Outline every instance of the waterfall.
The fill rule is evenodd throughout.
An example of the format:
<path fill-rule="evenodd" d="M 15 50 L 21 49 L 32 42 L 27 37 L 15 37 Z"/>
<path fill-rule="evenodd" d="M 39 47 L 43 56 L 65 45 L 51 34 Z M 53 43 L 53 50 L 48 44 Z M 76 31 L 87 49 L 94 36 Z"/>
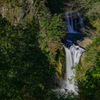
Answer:
<path fill-rule="evenodd" d="M 81 16 L 79 12 L 76 12 L 75 17 L 75 23 L 73 23 L 72 13 L 70 12 L 66 12 L 66 21 L 67 29 L 68 33 L 81 33 L 77 31 L 77 27 L 76 16 L 80 19 L 79 20 L 80 25 L 81 29 L 81 32 L 85 31 L 84 30 L 84 24 Z M 74 27 L 73 26 L 75 26 L 75 30 Z M 77 14 L 78 15 L 76 15 L 76 14 Z"/>
<path fill-rule="evenodd" d="M 76 14 L 79 19 L 79 22 L 82 29 L 81 32 L 85 31 L 84 30 L 84 26 L 82 18 L 80 14 L 78 13 L 80 12 L 76 12 L 75 17 L 74 24 L 73 21 L 73 17 L 71 12 L 67 13 L 69 12 L 66 12 L 66 22 L 68 34 L 66 38 L 66 42 L 64 46 L 63 44 L 64 50 L 65 48 L 66 60 L 66 68 L 65 83 L 66 84 L 65 89 L 69 90 L 68 91 L 68 92 L 72 92 L 76 95 L 78 95 L 77 91 L 78 89 L 77 83 L 75 79 L 75 77 L 76 71 L 74 67 L 78 64 L 79 64 L 80 58 L 82 54 L 85 50 L 82 48 L 78 46 L 73 43 L 76 39 L 77 40 L 78 39 L 74 37 L 77 35 L 80 35 L 81 33 L 77 31 L 77 24 L 78 26 L 77 22 L 78 23 L 76 19 Z M 70 46 L 67 47 L 65 46 L 66 44 Z M 75 25 L 75 30 L 74 28 Z M 71 34 L 72 36 L 69 35 Z"/>
<path fill-rule="evenodd" d="M 73 22 L 72 13 L 70 13 L 71 17 L 71 26 L 72 30 L 74 30 L 73 26 Z"/>
<path fill-rule="evenodd" d="M 74 21 L 73 18 L 73 14 L 70 12 L 66 12 L 66 17 L 67 33 L 65 41 L 66 39 L 66 41 L 63 46 L 65 50 L 66 66 L 65 80 L 61 80 L 61 84 L 60 82 L 61 88 L 58 88 L 51 91 L 61 93 L 64 95 L 68 96 L 70 92 L 71 93 L 74 93 L 74 95 L 78 95 L 78 91 L 77 93 L 78 89 L 77 80 L 75 78 L 76 74 L 76 70 L 75 67 L 78 63 L 79 64 L 80 59 L 82 55 L 85 50 L 77 45 L 75 45 L 76 41 L 81 38 L 82 34 L 81 32 L 84 31 L 84 26 L 82 18 L 79 13 L 80 12 L 76 12 Z M 78 27 L 79 29 L 78 25 L 79 25 L 78 23 L 80 23 L 81 29 L 82 27 L 82 31 L 80 32 L 78 32 Z M 79 21 L 78 20 L 79 18 Z"/>
<path fill-rule="evenodd" d="M 67 48 L 64 44 L 63 46 L 65 50 L 66 58 L 66 76 L 65 74 L 66 87 L 65 87 L 68 91 L 69 92 L 73 92 L 76 96 L 78 93 L 77 92 L 78 88 L 76 84 L 75 86 L 76 83 L 74 82 L 76 81 L 75 78 L 76 71 L 75 68 L 71 68 L 76 66 L 74 65 L 77 65 L 79 62 L 80 58 L 82 54 L 85 50 L 82 48 L 73 44 L 70 48 Z"/>
<path fill-rule="evenodd" d="M 77 12 L 78 18 L 79 16 L 80 24 L 81 28 L 82 28 L 81 30 L 83 33 L 84 29 L 84 24 L 81 16 L 79 12 Z"/>
<path fill-rule="evenodd" d="M 77 31 L 77 19 L 76 18 L 77 18 L 75 13 L 75 30 Z"/>
<path fill-rule="evenodd" d="M 75 31 L 73 26 L 73 22 L 72 13 L 70 12 L 71 13 L 66 12 L 66 21 L 67 29 L 68 33 L 80 33 L 76 31 Z"/>

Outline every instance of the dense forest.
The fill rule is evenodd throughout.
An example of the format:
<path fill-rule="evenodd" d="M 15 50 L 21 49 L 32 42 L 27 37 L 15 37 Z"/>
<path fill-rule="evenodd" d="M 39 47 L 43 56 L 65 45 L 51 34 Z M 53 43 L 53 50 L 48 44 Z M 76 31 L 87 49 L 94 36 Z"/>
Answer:
<path fill-rule="evenodd" d="M 100 0 L 0 0 L 0 100 L 100 100 Z M 77 73 L 75 78 L 78 80 L 79 94 L 76 98 L 71 96 L 66 97 L 63 95 L 59 95 L 50 91 L 58 87 L 59 87 L 59 82 L 64 79 L 65 67 L 65 54 L 64 50 L 62 46 L 65 41 L 66 33 L 65 12 L 67 11 L 74 12 L 79 11 L 82 17 L 85 24 L 85 30 L 84 34 L 86 34 L 83 40 L 76 41 L 78 42 L 76 43 L 85 48 L 85 52 L 81 59 L 80 64 L 75 67 Z"/>

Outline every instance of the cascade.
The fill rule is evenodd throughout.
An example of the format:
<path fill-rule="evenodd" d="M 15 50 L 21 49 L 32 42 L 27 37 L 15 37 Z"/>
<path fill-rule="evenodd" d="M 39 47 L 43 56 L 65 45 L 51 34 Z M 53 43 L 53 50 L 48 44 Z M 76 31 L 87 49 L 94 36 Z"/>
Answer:
<path fill-rule="evenodd" d="M 73 67 L 79 63 L 80 58 L 82 54 L 85 50 L 82 48 L 73 44 L 70 48 L 67 48 L 64 44 L 63 46 L 65 50 L 66 58 L 66 74 L 65 79 L 66 85 L 65 89 L 66 89 L 70 92 L 74 92 L 75 95 L 79 94 L 77 92 L 78 89 L 77 84 L 76 82 L 75 84 L 76 79 L 75 81 L 75 76 L 76 70 L 73 68 L 71 67 Z"/>
<path fill-rule="evenodd" d="M 77 23 L 76 20 L 76 19 L 78 16 L 81 29 L 81 32 L 85 31 L 84 30 L 84 24 L 81 16 L 79 12 L 76 12 L 75 15 L 75 23 L 73 23 L 73 17 L 71 12 L 66 12 L 66 21 L 67 29 L 68 33 L 72 34 L 71 33 L 73 34 L 74 33 L 78 34 L 76 33 L 81 33 L 79 32 L 78 32 L 76 28 L 77 26 L 78 21 Z M 75 25 L 75 30 L 74 28 Z"/>
<path fill-rule="evenodd" d="M 82 28 L 81 31 L 84 32 L 84 24 L 81 16 L 79 12 L 77 12 L 77 16 L 78 15 L 81 27 Z"/>
<path fill-rule="evenodd" d="M 73 19 L 73 15 L 71 12 L 66 12 L 66 22 L 67 28 L 66 41 L 63 45 L 64 49 L 65 49 L 66 67 L 65 80 L 62 80 L 61 83 L 61 88 L 54 89 L 51 91 L 56 92 L 57 92 L 64 95 L 68 96 L 70 94 L 68 93 L 73 93 L 74 95 L 78 95 L 78 91 L 77 80 L 75 79 L 76 71 L 74 67 L 78 64 L 79 64 L 80 59 L 83 53 L 84 51 L 85 53 L 85 50 L 79 46 L 74 44 L 77 43 L 75 42 L 79 39 L 81 39 L 82 35 L 83 30 L 84 32 L 84 25 L 81 15 L 80 16 L 79 12 L 76 12 L 74 15 L 75 15 L 75 19 Z M 78 31 L 78 23 L 80 23 L 80 26 L 82 30 L 80 31 L 82 32 Z M 78 19 L 80 20 L 77 20 Z"/>
<path fill-rule="evenodd" d="M 72 92 L 76 95 L 78 95 L 77 91 L 78 89 L 77 83 L 75 79 L 75 75 L 76 71 L 75 68 L 71 68 L 74 67 L 79 63 L 80 59 L 80 58 L 82 54 L 85 50 L 82 48 L 74 44 L 76 41 L 74 41 L 78 39 L 75 37 L 73 37 L 76 35 L 82 34 L 76 30 L 75 30 L 76 28 L 77 30 L 77 22 L 75 18 L 75 23 L 73 23 L 72 13 L 71 12 L 67 13 L 69 12 L 66 12 L 66 21 L 67 29 L 68 33 L 66 34 L 68 34 L 66 38 L 66 42 L 63 46 L 65 50 L 66 58 L 66 69 L 65 82 L 66 86 L 65 84 L 65 90 L 66 88 L 68 92 Z M 82 18 L 79 13 L 78 11 L 77 13 L 76 13 L 79 18 L 80 25 L 82 29 L 81 32 L 85 31 L 84 30 L 84 25 L 82 19 Z M 71 38 L 70 39 L 70 34 L 72 34 Z M 74 27 L 75 25 L 75 29 L 74 30 Z M 73 34 L 76 34 L 74 36 L 73 35 Z M 66 45 L 67 43 L 67 47 Z M 76 18 L 76 15 L 75 16 Z"/>

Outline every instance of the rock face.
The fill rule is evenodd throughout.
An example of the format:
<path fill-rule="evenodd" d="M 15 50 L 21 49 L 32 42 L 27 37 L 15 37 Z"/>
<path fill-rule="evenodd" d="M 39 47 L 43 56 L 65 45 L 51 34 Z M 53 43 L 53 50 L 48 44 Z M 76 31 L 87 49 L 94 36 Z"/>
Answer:
<path fill-rule="evenodd" d="M 78 45 L 84 48 L 85 48 L 90 44 L 93 42 L 94 38 L 92 38 L 92 39 L 87 37 L 86 39 L 85 37 L 83 41 L 78 41 Z M 81 66 L 85 68 L 87 67 L 87 64 L 85 62 L 86 53 L 83 53 L 83 54 L 80 61 L 81 61 Z"/>
<path fill-rule="evenodd" d="M 84 38 L 84 40 L 80 41 L 78 41 L 78 45 L 84 48 L 88 45 L 92 43 L 93 40 L 89 38 Z"/>
<path fill-rule="evenodd" d="M 34 5 L 34 0 L 17 0 L 19 1 L 14 0 L 7 2 L 5 1 L 4 3 L 3 1 L 1 2 L 1 0 L 0 1 L 1 3 L 0 8 L 0 14 L 4 17 L 8 19 L 11 23 L 16 25 L 17 24 L 22 23 L 24 19 L 26 19 L 30 18 L 34 15 L 38 16 L 37 15 L 37 11 L 35 6 Z"/>

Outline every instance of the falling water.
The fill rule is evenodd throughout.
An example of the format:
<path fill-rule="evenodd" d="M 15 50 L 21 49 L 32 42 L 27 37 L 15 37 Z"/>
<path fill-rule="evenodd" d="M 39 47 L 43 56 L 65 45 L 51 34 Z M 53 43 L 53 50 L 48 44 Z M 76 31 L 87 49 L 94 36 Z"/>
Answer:
<path fill-rule="evenodd" d="M 81 16 L 79 12 L 76 12 L 75 15 L 75 24 L 73 22 L 72 13 L 70 12 L 66 12 L 66 21 L 67 29 L 68 33 L 81 33 L 77 31 L 77 26 L 76 17 L 80 18 L 79 19 L 80 26 L 81 28 L 81 32 L 85 31 L 84 30 L 84 24 Z M 75 29 L 74 28 L 75 25 Z"/>
<path fill-rule="evenodd" d="M 74 29 L 73 28 L 73 20 L 71 15 L 71 24 L 70 21 L 70 14 L 72 13 L 66 13 L 66 23 L 68 31 L 68 33 L 75 33 Z"/>
<path fill-rule="evenodd" d="M 82 48 L 78 46 L 73 43 L 73 40 L 70 40 L 67 36 L 66 41 L 69 46 L 67 48 L 64 44 L 63 46 L 65 50 L 66 58 L 66 69 L 65 82 L 66 84 L 65 89 L 69 90 L 68 91 L 68 92 L 72 92 L 76 95 L 78 95 L 77 91 L 78 89 L 78 87 L 76 83 L 77 83 L 75 79 L 75 76 L 76 72 L 75 68 L 72 67 L 75 67 L 78 63 L 79 65 L 80 58 L 82 54 L 85 50 Z M 82 33 L 78 32 L 77 31 L 77 27 L 76 14 L 75 17 L 75 23 L 73 23 L 72 13 L 70 13 L 66 12 L 66 20 L 67 30 L 69 34 L 74 34 L 78 35 Z M 83 21 L 78 11 L 77 13 L 76 13 L 79 18 L 80 25 L 82 29 L 83 32 L 84 30 L 84 26 Z M 74 28 L 73 26 L 75 26 L 75 30 Z"/>
<path fill-rule="evenodd" d="M 65 87 L 68 91 L 69 92 L 73 92 L 76 96 L 78 93 L 77 92 L 78 88 L 76 84 L 75 86 L 76 83 L 74 82 L 76 81 L 75 78 L 76 71 L 75 68 L 71 68 L 74 67 L 75 67 L 75 64 L 76 66 L 79 62 L 80 58 L 82 54 L 85 50 L 82 48 L 73 44 L 70 48 L 67 48 L 64 44 L 63 46 L 65 50 L 66 56 L 66 74 L 65 78 L 66 82 L 66 87 Z"/>
<path fill-rule="evenodd" d="M 73 21 L 73 16 L 71 12 L 67 13 L 69 12 L 66 12 L 66 18 L 67 32 L 68 32 L 66 38 L 66 42 L 63 46 L 65 50 L 66 66 L 65 81 L 62 81 L 61 84 L 61 88 L 55 89 L 52 91 L 57 92 L 58 92 L 66 94 L 67 97 L 68 93 L 74 93 L 74 95 L 78 95 L 78 94 L 77 90 L 78 92 L 77 80 L 75 78 L 76 72 L 75 67 L 78 63 L 79 65 L 80 58 L 82 55 L 82 54 L 85 50 L 77 45 L 74 44 L 76 40 L 80 38 L 76 38 L 77 34 L 79 37 L 81 33 L 82 34 L 81 32 L 85 31 L 84 30 L 84 25 L 82 19 L 82 18 L 79 13 L 80 12 L 76 12 L 75 14 L 75 18 Z M 77 31 L 79 26 L 78 26 L 77 22 L 78 24 L 79 22 L 82 29 L 82 31 L 80 32 Z M 77 20 L 78 18 L 79 20 L 79 21 Z"/>
<path fill-rule="evenodd" d="M 78 15 L 81 27 L 81 31 L 84 32 L 84 24 L 81 16 L 79 12 L 77 12 L 77 16 Z"/>
<path fill-rule="evenodd" d="M 77 32 L 77 17 L 75 13 L 75 29 Z"/>

